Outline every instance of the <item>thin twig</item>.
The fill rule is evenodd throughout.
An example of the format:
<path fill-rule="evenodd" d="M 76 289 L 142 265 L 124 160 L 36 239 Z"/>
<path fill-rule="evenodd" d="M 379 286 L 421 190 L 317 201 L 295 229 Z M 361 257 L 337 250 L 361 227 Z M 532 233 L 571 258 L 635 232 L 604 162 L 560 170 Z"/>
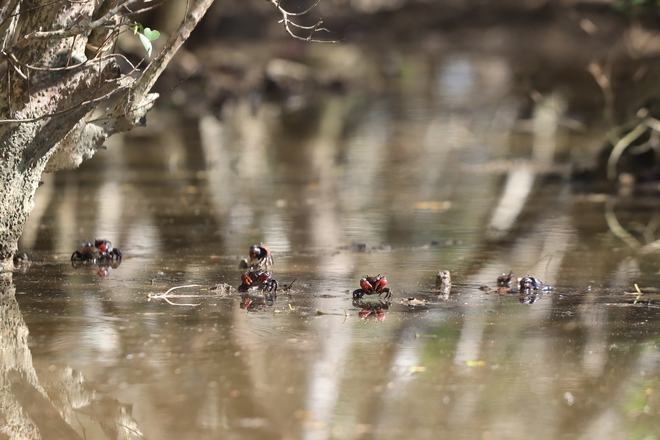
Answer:
<path fill-rule="evenodd" d="M 157 294 L 151 293 L 151 292 L 147 295 L 148 299 L 164 299 L 168 304 L 178 306 L 188 306 L 195 307 L 200 305 L 200 303 L 195 304 L 189 303 L 175 303 L 169 300 L 169 298 L 178 297 L 191 297 L 196 295 L 179 295 L 173 296 L 168 294 L 175 290 L 183 288 L 196 287 L 203 287 L 202 285 L 192 284 L 188 285 L 176 286 L 170 289 L 163 293 Z"/>
<path fill-rule="evenodd" d="M 289 293 L 291 289 L 293 284 L 297 279 L 298 278 L 294 278 L 294 280 L 288 285 L 283 286 L 283 288 L 284 292 Z"/>
<path fill-rule="evenodd" d="M 614 95 L 610 78 L 611 74 L 611 67 L 608 62 L 607 71 L 606 73 L 601 66 L 594 62 L 589 65 L 588 69 L 601 89 L 604 98 L 605 104 L 604 114 L 606 122 L 612 127 L 614 124 Z"/>
<path fill-rule="evenodd" d="M 107 54 L 100 57 L 93 58 L 77 64 L 63 67 L 40 67 L 31 65 L 18 60 L 13 53 L 9 53 L 5 51 L 0 51 L 0 54 L 4 55 L 10 62 L 15 69 L 14 63 L 29 70 L 55 72 L 53 71 L 64 71 L 77 69 L 85 66 L 93 62 L 103 61 L 108 58 L 121 58 L 131 66 L 132 70 L 126 74 L 127 76 L 134 72 L 144 60 L 143 58 L 135 67 L 128 58 L 122 54 L 114 53 Z M 19 70 L 17 71 L 23 76 L 22 72 Z"/>
<path fill-rule="evenodd" d="M 315 33 L 323 31 L 329 33 L 328 29 L 320 27 L 323 22 L 320 18 L 317 23 L 311 26 L 304 26 L 292 21 L 290 17 L 299 17 L 307 14 L 319 4 L 321 0 L 316 0 L 314 4 L 307 9 L 296 13 L 288 11 L 281 6 L 281 0 L 269 0 L 276 8 L 282 16 L 282 20 L 278 23 L 283 23 L 286 31 L 292 38 L 308 42 L 325 43 L 338 43 L 340 40 L 319 40 L 314 38 Z M 309 35 L 305 37 L 297 34 L 293 32 L 292 27 L 302 30 L 309 31 Z"/>
<path fill-rule="evenodd" d="M 343 313 L 324 312 L 318 309 L 316 311 L 316 315 L 319 316 L 329 315 L 336 316 L 347 316 L 348 314 L 346 308 L 342 307 L 344 309 L 344 313 L 342 314 Z"/>

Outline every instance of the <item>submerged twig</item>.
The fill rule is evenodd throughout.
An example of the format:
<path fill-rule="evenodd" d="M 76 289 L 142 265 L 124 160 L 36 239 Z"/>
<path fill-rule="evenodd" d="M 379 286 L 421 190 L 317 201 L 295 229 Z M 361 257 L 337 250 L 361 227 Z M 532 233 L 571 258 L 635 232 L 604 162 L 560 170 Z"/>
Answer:
<path fill-rule="evenodd" d="M 338 313 L 328 312 L 324 312 L 318 309 L 316 311 L 316 315 L 319 316 L 327 315 L 340 316 L 348 316 L 347 309 L 343 307 L 344 313 Z"/>
<path fill-rule="evenodd" d="M 295 279 L 288 284 L 289 285 L 284 285 L 283 288 L 284 292 L 289 293 L 291 289 L 293 284 L 297 279 L 298 278 L 293 278 Z"/>
<path fill-rule="evenodd" d="M 168 304 L 176 306 L 188 306 L 195 307 L 200 305 L 200 303 L 195 304 L 191 303 L 174 303 L 168 298 L 198 297 L 195 295 L 169 295 L 172 291 L 183 288 L 196 287 L 203 287 L 202 285 L 192 284 L 188 285 L 176 286 L 170 289 L 163 293 L 153 293 L 151 292 L 147 295 L 148 299 L 164 299 Z"/>
<path fill-rule="evenodd" d="M 633 303 L 633 304 L 637 304 L 637 303 L 643 294 L 643 293 L 639 287 L 638 284 L 635 283 L 634 285 L 636 292 L 624 292 L 624 295 L 636 295 L 636 297 Z"/>
<path fill-rule="evenodd" d="M 641 243 L 631 234 L 623 228 L 616 217 L 614 210 L 614 199 L 607 199 L 605 206 L 605 219 L 612 233 L 633 249 L 638 249 L 641 247 Z"/>
<path fill-rule="evenodd" d="M 609 156 L 607 164 L 607 176 L 609 180 L 614 180 L 616 177 L 616 167 L 621 156 L 625 149 L 641 136 L 647 130 L 648 126 L 645 120 L 644 120 L 636 126 L 636 127 L 617 142 Z"/>
<path fill-rule="evenodd" d="M 634 286 L 636 290 L 638 293 L 638 295 L 633 303 L 634 304 L 636 304 L 642 295 L 643 294 L 637 284 L 635 282 Z"/>
<path fill-rule="evenodd" d="M 346 308 L 342 306 L 343 311 L 344 309 L 344 314 L 340 313 L 324 312 L 320 310 L 316 309 L 316 316 L 332 315 L 335 316 L 343 316 L 344 318 L 344 322 L 343 320 L 342 324 L 345 323 L 349 315 Z"/>
<path fill-rule="evenodd" d="M 605 121 L 612 127 L 614 124 L 614 94 L 610 78 L 611 74 L 611 65 L 609 62 L 605 70 L 598 63 L 592 62 L 588 67 L 589 71 L 598 85 L 601 89 L 605 101 L 604 112 Z"/>

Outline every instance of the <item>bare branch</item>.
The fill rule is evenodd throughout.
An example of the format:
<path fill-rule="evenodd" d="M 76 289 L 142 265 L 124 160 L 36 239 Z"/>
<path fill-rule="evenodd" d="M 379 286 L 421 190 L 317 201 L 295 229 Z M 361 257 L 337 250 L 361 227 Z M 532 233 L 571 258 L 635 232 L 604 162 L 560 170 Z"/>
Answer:
<path fill-rule="evenodd" d="M 319 4 L 321 0 L 316 0 L 313 5 L 304 11 L 295 13 L 288 11 L 281 6 L 281 0 L 267 0 L 275 6 L 282 16 L 282 18 L 279 22 L 284 24 L 284 27 L 286 31 L 292 38 L 308 42 L 325 43 L 338 43 L 340 40 L 321 40 L 314 38 L 315 34 L 322 31 L 329 32 L 327 28 L 320 27 L 323 22 L 321 18 L 315 25 L 309 26 L 301 25 L 291 20 L 291 17 L 299 17 L 307 14 Z M 295 33 L 292 28 L 308 31 L 310 33 L 306 36 L 302 36 Z"/>
<path fill-rule="evenodd" d="M 83 20 L 67 29 L 60 29 L 52 31 L 42 31 L 34 32 L 23 37 L 17 44 L 17 48 L 22 48 L 36 41 L 55 39 L 59 39 L 76 36 L 85 33 L 90 32 L 95 29 L 112 23 L 114 25 L 116 17 L 124 10 L 131 14 L 135 13 L 128 8 L 141 0 L 127 0 L 117 5 L 101 17 L 95 20 Z"/>
<path fill-rule="evenodd" d="M 128 58 L 122 54 L 116 53 L 107 54 L 101 57 L 84 61 L 84 62 L 72 65 L 61 67 L 43 67 L 35 66 L 25 63 L 19 61 L 13 53 L 8 53 L 4 51 L 0 51 L 0 54 L 4 55 L 12 64 L 15 64 L 30 70 L 51 72 L 56 71 L 64 71 L 77 69 L 93 62 L 98 63 L 96 62 L 102 61 L 108 58 L 122 58 L 126 63 L 132 67 L 132 71 L 127 74 L 128 75 L 137 69 L 144 59 L 135 67 Z"/>
<path fill-rule="evenodd" d="M 301 12 L 296 13 L 285 11 L 289 16 L 300 16 L 305 15 L 311 11 L 313 9 L 319 4 L 321 0 L 316 0 L 314 4 L 307 9 Z M 284 11 L 284 10 L 281 6 L 281 1 L 278 0 L 277 3 L 278 8 L 282 11 Z"/>

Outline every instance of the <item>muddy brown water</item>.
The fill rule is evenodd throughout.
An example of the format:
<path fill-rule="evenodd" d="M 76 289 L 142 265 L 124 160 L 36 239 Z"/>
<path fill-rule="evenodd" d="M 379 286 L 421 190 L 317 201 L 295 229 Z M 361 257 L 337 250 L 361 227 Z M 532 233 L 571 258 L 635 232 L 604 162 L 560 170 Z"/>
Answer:
<path fill-rule="evenodd" d="M 147 129 L 109 141 L 108 148 L 78 170 L 46 176 L 21 245 L 36 261 L 14 275 L 14 284 L 3 297 L 3 433 L 42 433 L 44 438 L 259 439 L 400 438 L 530 439 L 583 438 L 657 438 L 660 434 L 659 264 L 655 244 L 660 204 L 656 196 L 600 194 L 566 179 L 563 168 L 548 166 L 563 147 L 601 142 L 597 137 L 559 127 L 539 103 L 531 131 L 519 129 L 516 100 L 510 100 L 507 66 L 499 60 L 460 57 L 449 60 L 434 72 L 435 96 L 410 88 L 379 97 L 331 96 L 309 103 L 303 112 L 267 104 L 254 116 L 242 103 L 230 108 L 224 118 L 187 119 L 162 111 L 151 116 Z M 240 285 L 239 263 L 251 244 L 262 241 L 271 246 L 275 260 L 273 275 L 282 285 L 295 283 L 270 306 L 254 291 L 248 309 L 239 293 L 207 289 L 221 283 Z M 101 278 L 92 265 L 74 269 L 68 260 L 81 240 L 107 237 L 125 256 L 120 266 Z M 390 308 L 363 314 L 350 295 L 364 274 L 385 274 L 395 295 Z M 508 271 L 540 278 L 554 290 L 531 298 L 494 291 L 497 276 Z M 448 299 L 438 295 L 434 284 L 438 270 L 450 270 L 454 282 Z M 203 286 L 176 290 L 173 304 L 147 296 L 191 283 Z"/>

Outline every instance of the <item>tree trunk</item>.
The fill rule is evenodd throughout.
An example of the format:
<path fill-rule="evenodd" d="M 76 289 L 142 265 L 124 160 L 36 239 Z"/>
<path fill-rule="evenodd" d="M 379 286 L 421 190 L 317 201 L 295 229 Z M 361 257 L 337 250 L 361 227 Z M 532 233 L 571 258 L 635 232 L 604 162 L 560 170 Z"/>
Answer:
<path fill-rule="evenodd" d="M 0 181 L 2 185 L 0 199 L 0 270 L 11 270 L 13 256 L 17 249 L 18 240 L 34 203 L 34 197 L 43 172 L 74 168 L 97 151 L 110 135 L 139 125 L 158 95 L 148 93 L 158 77 L 214 0 L 198 0 L 192 3 L 180 27 L 170 38 L 161 52 L 141 74 L 137 80 L 121 74 L 114 55 L 99 51 L 85 53 L 87 44 L 99 46 L 110 33 L 97 24 L 101 20 L 104 25 L 115 24 L 127 8 L 116 7 L 133 4 L 136 0 L 107 0 L 95 9 L 93 1 L 59 2 L 48 0 L 17 1 L 7 0 L 0 8 L 0 41 L 5 48 L 0 54 L 7 67 L 0 85 Z M 91 122 L 89 117 L 99 103 L 114 93 L 123 93 L 116 106 L 103 117 Z M 21 18 L 20 35 L 15 35 L 17 17 Z M 114 9 L 118 13 L 106 15 Z"/>

